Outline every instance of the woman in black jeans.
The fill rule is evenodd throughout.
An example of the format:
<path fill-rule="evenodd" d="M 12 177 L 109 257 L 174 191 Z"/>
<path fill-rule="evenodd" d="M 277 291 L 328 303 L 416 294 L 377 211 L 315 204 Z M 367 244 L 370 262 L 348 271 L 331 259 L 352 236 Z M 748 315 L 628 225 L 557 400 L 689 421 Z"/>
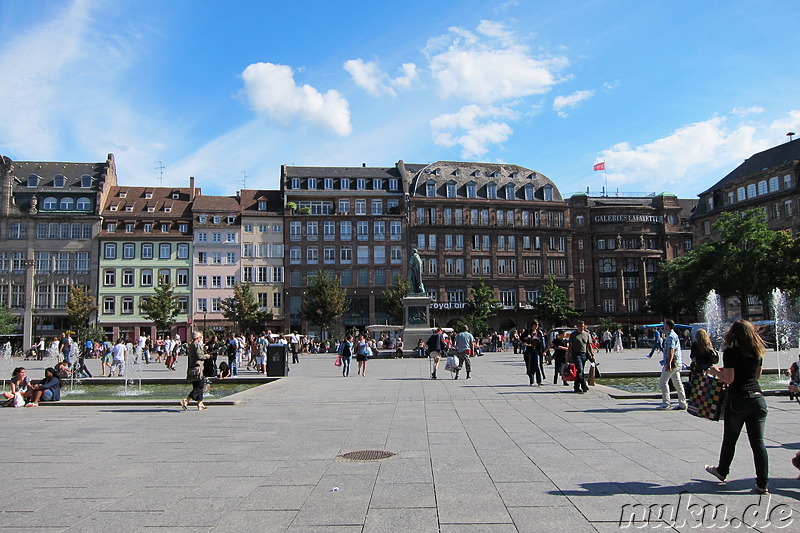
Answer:
<path fill-rule="evenodd" d="M 554 368 L 553 385 L 557 384 L 558 379 L 562 376 L 566 362 L 567 356 L 568 341 L 566 338 L 566 333 L 564 330 L 560 330 L 556 338 L 553 339 L 552 346 L 554 350 Z M 562 379 L 562 382 L 565 387 L 568 383 Z"/>
<path fill-rule="evenodd" d="M 729 468 L 734 456 L 736 444 L 742 429 L 746 425 L 749 442 L 753 453 L 756 473 L 756 485 L 753 491 L 759 494 L 768 493 L 768 456 L 764 441 L 764 431 L 767 414 L 767 406 L 758 382 L 761 372 L 765 345 L 751 323 L 745 320 L 737 320 L 732 324 L 725 337 L 726 348 L 723 353 L 723 369 L 713 366 L 707 372 L 718 377 L 728 385 L 728 401 L 725 413 L 723 438 L 718 465 L 714 466 L 706 465 L 705 470 L 724 483 L 729 473 Z"/>

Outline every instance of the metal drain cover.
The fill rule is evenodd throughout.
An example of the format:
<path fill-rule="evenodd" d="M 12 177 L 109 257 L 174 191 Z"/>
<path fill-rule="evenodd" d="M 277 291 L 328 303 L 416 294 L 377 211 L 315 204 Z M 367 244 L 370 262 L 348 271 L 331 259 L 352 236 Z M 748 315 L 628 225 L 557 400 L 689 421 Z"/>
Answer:
<path fill-rule="evenodd" d="M 381 450 L 362 450 L 358 451 L 349 452 L 339 455 L 341 458 L 353 461 L 372 461 L 385 459 L 395 455 L 397 453 Z"/>

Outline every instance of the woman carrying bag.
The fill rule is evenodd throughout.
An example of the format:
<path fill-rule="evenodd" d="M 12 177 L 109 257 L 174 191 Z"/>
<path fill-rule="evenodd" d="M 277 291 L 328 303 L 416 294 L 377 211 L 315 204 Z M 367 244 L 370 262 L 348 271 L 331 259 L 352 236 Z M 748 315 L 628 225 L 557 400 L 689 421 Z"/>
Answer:
<path fill-rule="evenodd" d="M 723 353 L 724 369 L 713 365 L 706 371 L 728 385 L 728 398 L 724 418 L 724 430 L 718 466 L 705 465 L 706 471 L 724 483 L 729 473 L 730 466 L 734 456 L 736 444 L 743 426 L 746 426 L 748 437 L 753 454 L 756 474 L 756 485 L 753 490 L 758 494 L 768 493 L 768 456 L 764 441 L 764 432 L 767 413 L 767 406 L 758 382 L 761 374 L 765 344 L 750 322 L 745 320 L 737 320 L 732 324 L 725 337 L 725 349 Z"/>

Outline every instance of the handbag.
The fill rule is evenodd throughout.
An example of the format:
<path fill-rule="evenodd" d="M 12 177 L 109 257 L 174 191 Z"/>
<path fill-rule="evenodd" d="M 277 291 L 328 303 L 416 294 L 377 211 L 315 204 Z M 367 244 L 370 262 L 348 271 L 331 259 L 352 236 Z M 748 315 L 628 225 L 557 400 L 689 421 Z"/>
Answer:
<path fill-rule="evenodd" d="M 187 374 L 187 379 L 190 381 L 197 381 L 203 379 L 203 367 L 199 364 L 190 368 Z"/>
<path fill-rule="evenodd" d="M 691 415 L 715 421 L 719 421 L 722 417 L 728 394 L 727 385 L 716 377 L 709 375 L 700 375 L 693 378 L 691 385 L 692 387 L 691 395 L 687 399 L 687 412 Z"/>
<path fill-rule="evenodd" d="M 575 381 L 577 377 L 577 366 L 573 363 L 569 363 L 564 367 L 564 371 L 562 374 L 562 381 Z"/>
<path fill-rule="evenodd" d="M 334 362 L 334 366 L 340 367 L 342 364 L 342 357 L 340 353 L 336 358 Z"/>

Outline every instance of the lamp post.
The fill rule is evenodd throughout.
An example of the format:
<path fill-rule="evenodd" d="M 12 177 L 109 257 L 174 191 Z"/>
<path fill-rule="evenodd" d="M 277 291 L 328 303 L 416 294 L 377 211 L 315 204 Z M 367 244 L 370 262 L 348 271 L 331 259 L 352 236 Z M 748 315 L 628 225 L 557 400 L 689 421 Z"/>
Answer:
<path fill-rule="evenodd" d="M 208 311 L 204 310 L 203 315 L 204 320 L 203 323 L 203 334 L 204 336 L 207 335 L 207 312 Z"/>

